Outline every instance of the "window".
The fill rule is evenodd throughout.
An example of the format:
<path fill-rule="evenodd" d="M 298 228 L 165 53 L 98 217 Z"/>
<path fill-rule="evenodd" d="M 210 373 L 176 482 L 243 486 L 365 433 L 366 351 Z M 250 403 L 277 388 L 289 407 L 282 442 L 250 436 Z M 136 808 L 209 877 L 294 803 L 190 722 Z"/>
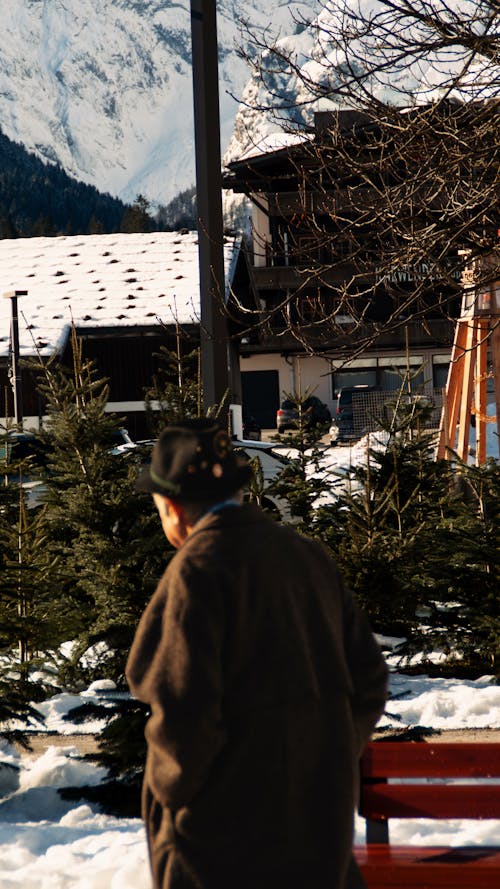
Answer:
<path fill-rule="evenodd" d="M 332 395 L 335 398 L 339 391 L 344 388 L 360 385 L 375 386 L 377 383 L 377 374 L 376 367 L 364 369 L 355 369 L 339 371 L 332 375 Z"/>

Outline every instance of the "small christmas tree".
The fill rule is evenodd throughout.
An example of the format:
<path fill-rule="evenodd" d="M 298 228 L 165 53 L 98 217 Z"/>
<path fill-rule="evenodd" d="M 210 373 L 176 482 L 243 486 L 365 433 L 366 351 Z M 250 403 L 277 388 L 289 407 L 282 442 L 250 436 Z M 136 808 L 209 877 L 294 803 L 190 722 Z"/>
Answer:
<path fill-rule="evenodd" d="M 12 448 L 17 439 L 6 432 L 0 438 L 0 472 L 4 480 L 0 490 L 0 568 L 2 579 L 0 590 L 0 712 L 1 735 L 29 746 L 26 733 L 10 727 L 18 720 L 37 728 L 43 721 L 32 702 L 40 701 L 53 690 L 47 673 L 48 649 L 52 648 L 55 640 L 63 641 L 64 606 L 57 598 L 61 588 L 58 566 L 47 554 L 43 508 L 27 508 L 27 495 L 24 487 L 28 479 L 33 480 L 34 469 L 30 458 L 17 459 Z M 43 665 L 45 672 L 39 671 Z"/>
<path fill-rule="evenodd" d="M 189 342 L 183 334 L 181 327 L 176 323 L 175 350 L 163 344 L 155 357 L 158 359 L 158 370 L 153 377 L 152 384 L 145 392 L 145 407 L 149 425 L 155 438 L 168 423 L 181 419 L 199 417 L 202 412 L 202 395 L 200 357 L 200 350 L 198 346 L 190 349 Z"/>
<path fill-rule="evenodd" d="M 433 436 L 422 431 L 421 416 L 404 402 L 404 410 L 396 409 L 379 434 L 374 434 L 368 447 L 366 464 L 351 468 L 351 487 L 332 504 L 323 506 L 317 511 L 315 531 L 330 548 L 349 584 L 355 592 L 377 631 L 407 638 L 399 650 L 408 659 L 417 654 L 425 659 L 441 651 L 439 666 L 426 661 L 426 669 L 477 675 L 484 671 L 498 670 L 499 651 L 498 536 L 500 468 L 492 461 L 484 467 L 478 468 L 435 460 Z M 424 412 L 428 408 L 420 401 L 420 407 Z"/>
<path fill-rule="evenodd" d="M 144 500 L 134 492 L 139 457 L 132 451 L 119 455 L 115 454 L 110 446 L 113 430 L 121 424 L 117 417 L 106 411 L 108 388 L 106 381 L 99 378 L 93 363 L 83 358 L 81 344 L 72 330 L 73 366 L 68 370 L 54 362 L 38 367 L 41 377 L 40 390 L 45 400 L 48 420 L 44 435 L 50 455 L 44 500 L 48 528 L 47 545 L 52 556 L 65 566 L 65 583 L 77 605 L 79 625 L 77 634 L 65 637 L 75 639 L 72 671 L 68 669 L 64 677 L 82 683 L 104 675 L 120 684 L 124 683 L 124 664 L 138 619 L 164 565 L 166 549 L 159 524 L 151 510 L 144 510 Z M 93 645 L 92 657 L 87 657 L 84 665 L 80 656 Z"/>
<path fill-rule="evenodd" d="M 297 416 L 293 428 L 279 437 L 280 444 L 290 450 L 290 462 L 273 482 L 268 491 L 288 500 L 292 514 L 297 521 L 296 529 L 309 534 L 315 517 L 315 509 L 318 498 L 330 488 L 324 471 L 321 467 L 321 459 L 324 449 L 321 445 L 321 438 L 325 434 L 328 424 L 314 423 L 307 406 L 313 391 L 309 389 L 303 392 L 284 393 L 284 398 L 295 408 Z"/>

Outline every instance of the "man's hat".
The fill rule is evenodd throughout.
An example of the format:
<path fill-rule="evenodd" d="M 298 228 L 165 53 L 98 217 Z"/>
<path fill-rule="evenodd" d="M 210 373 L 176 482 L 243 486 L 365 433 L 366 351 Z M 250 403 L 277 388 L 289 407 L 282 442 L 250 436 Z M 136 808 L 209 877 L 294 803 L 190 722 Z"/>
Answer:
<path fill-rule="evenodd" d="M 177 497 L 195 500 L 227 495 L 238 490 L 251 478 L 252 471 L 248 460 L 234 452 L 231 438 L 218 422 L 208 418 L 183 420 L 164 428 L 152 450 L 151 464 L 143 470 L 136 483 L 136 490 L 154 493 L 173 498 Z"/>

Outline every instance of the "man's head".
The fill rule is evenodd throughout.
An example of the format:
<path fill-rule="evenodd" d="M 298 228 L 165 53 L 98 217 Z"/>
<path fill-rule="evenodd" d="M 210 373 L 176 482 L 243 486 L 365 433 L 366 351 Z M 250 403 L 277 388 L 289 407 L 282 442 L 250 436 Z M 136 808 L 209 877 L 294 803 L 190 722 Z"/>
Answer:
<path fill-rule="evenodd" d="M 136 486 L 137 490 L 146 491 L 153 494 L 167 536 L 174 546 L 180 546 L 172 538 L 184 540 L 187 535 L 185 528 L 192 527 L 198 516 L 211 505 L 231 497 L 242 488 L 252 475 L 249 461 L 234 452 L 230 437 L 217 421 L 205 418 L 181 421 L 170 425 L 162 431 L 152 451 L 151 464 L 142 471 Z"/>

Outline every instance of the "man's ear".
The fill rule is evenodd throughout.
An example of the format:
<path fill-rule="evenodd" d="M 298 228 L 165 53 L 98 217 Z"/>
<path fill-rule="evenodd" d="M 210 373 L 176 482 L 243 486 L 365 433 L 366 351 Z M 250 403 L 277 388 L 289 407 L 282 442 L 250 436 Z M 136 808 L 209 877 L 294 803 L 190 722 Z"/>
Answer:
<path fill-rule="evenodd" d="M 186 517 L 185 512 L 181 504 L 167 497 L 165 499 L 167 503 L 169 518 L 172 521 L 183 531 L 186 529 Z"/>

